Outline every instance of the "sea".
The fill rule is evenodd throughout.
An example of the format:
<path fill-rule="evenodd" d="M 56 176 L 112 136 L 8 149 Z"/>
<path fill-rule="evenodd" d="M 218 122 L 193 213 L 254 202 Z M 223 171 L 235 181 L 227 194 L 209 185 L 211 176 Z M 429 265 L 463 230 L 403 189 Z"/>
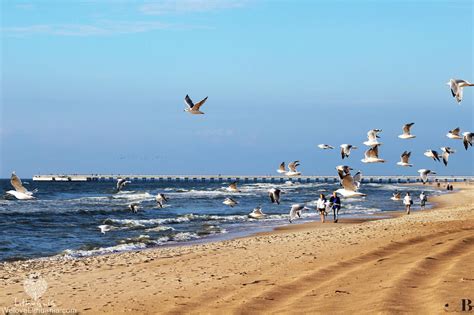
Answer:
<path fill-rule="evenodd" d="M 0 261 L 13 261 L 56 256 L 80 257 L 164 246 L 171 246 L 235 238 L 289 224 L 288 216 L 291 205 L 297 203 L 306 203 L 312 210 L 304 212 L 301 218 L 290 224 L 320 220 L 313 206 L 320 193 L 328 195 L 339 187 L 339 183 L 301 183 L 289 181 L 284 183 L 239 183 L 239 192 L 229 192 L 225 189 L 231 182 L 167 182 L 133 181 L 120 192 L 115 191 L 115 182 L 109 181 L 87 182 L 36 182 L 24 180 L 23 184 L 30 191 L 37 189 L 35 200 L 18 200 L 10 198 L 5 192 L 11 189 L 10 179 L 0 179 L 0 252 Z M 402 202 L 389 199 L 394 191 L 410 191 L 415 200 L 414 211 L 419 209 L 419 195 L 423 190 L 430 196 L 446 193 L 433 186 L 407 186 L 395 184 L 363 183 L 360 189 L 368 197 L 343 199 L 339 218 L 363 218 L 403 209 Z M 268 196 L 268 190 L 275 187 L 282 189 L 281 205 L 272 204 Z M 249 219 L 248 214 L 258 205 L 266 215 L 263 219 Z M 163 193 L 170 200 L 160 209 L 155 200 L 157 193 Z M 227 196 L 239 202 L 234 208 L 222 203 Z M 135 202 L 140 206 L 137 213 L 131 212 L 128 206 Z M 100 225 L 107 225 L 110 230 L 101 234 Z M 327 219 L 333 220 L 330 214 Z"/>

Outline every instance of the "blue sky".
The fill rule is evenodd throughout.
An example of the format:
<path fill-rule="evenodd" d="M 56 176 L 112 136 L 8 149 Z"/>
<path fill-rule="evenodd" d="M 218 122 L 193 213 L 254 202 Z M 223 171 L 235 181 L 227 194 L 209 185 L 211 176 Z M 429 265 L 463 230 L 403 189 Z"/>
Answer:
<path fill-rule="evenodd" d="M 473 81 L 473 1 L 283 1 L 236 0 L 130 1 L 106 1 L 2 1 L 1 50 L 0 177 L 8 177 L 12 169 L 25 178 L 37 173 L 238 174 L 273 174 L 281 161 L 301 160 L 303 174 L 335 175 L 334 166 L 341 164 L 339 153 L 316 149 L 318 143 L 332 144 L 351 143 L 360 147 L 345 163 L 368 174 L 414 174 L 420 168 L 430 168 L 441 174 L 473 174 L 473 149 L 466 152 L 461 143 L 444 137 L 447 131 L 459 126 L 464 131 L 473 131 L 474 88 L 465 88 L 463 104 L 457 106 L 445 84 L 452 77 Z M 381 155 L 388 163 L 376 165 L 361 164 L 367 131 L 373 128 L 383 128 Z M 450 146 L 458 150 L 447 167 L 429 160 L 422 153 L 429 148 L 438 149 L 442 146 Z M 202 117 L 184 113 L 183 98 L 187 93 L 196 101 L 209 95 Z M 395 166 L 403 150 L 411 150 L 415 167 L 408 169 Z M 397 138 L 403 123 L 415 122 L 413 129 L 416 139 L 403 141 Z"/>

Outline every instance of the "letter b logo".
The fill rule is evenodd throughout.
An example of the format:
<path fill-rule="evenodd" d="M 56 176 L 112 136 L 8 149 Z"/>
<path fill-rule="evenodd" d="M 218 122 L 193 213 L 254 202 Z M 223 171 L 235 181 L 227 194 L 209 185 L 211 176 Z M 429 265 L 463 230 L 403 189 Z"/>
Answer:
<path fill-rule="evenodd" d="M 466 312 L 472 311 L 472 310 L 474 307 L 474 306 L 471 305 L 472 301 L 469 299 L 462 299 L 461 302 L 461 311 Z"/>

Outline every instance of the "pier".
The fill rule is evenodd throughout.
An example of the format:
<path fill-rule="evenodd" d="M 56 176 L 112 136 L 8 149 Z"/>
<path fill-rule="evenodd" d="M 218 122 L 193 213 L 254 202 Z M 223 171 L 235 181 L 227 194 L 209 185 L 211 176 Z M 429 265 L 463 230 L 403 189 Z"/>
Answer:
<path fill-rule="evenodd" d="M 126 179 L 132 181 L 173 182 L 232 182 L 234 181 L 246 183 L 255 183 L 259 182 L 268 183 L 283 183 L 288 181 L 304 183 L 319 182 L 337 182 L 339 179 L 337 175 L 333 176 L 320 176 L 316 175 L 302 176 L 296 176 L 292 177 L 279 175 L 188 175 L 147 175 L 125 174 L 51 174 L 47 175 L 34 175 L 32 181 L 61 182 L 85 182 L 108 181 L 115 181 L 120 178 Z M 421 182 L 420 176 L 381 176 L 367 175 L 362 178 L 362 183 L 412 183 Z M 430 176 L 429 181 L 450 182 L 474 182 L 474 176 Z"/>

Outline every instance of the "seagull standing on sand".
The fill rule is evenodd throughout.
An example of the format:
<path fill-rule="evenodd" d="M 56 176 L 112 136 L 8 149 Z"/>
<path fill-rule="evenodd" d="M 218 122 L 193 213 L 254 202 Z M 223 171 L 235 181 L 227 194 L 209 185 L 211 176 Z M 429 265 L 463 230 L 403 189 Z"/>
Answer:
<path fill-rule="evenodd" d="M 282 174 L 286 173 L 286 171 L 285 162 L 282 162 L 277 170 L 278 173 Z"/>
<path fill-rule="evenodd" d="M 289 221 L 291 224 L 293 220 L 297 218 L 301 218 L 301 215 L 302 211 L 307 210 L 311 210 L 305 206 L 301 204 L 293 204 L 291 207 L 289 215 Z"/>
<path fill-rule="evenodd" d="M 373 145 L 372 147 L 365 151 L 365 155 L 364 159 L 360 160 L 364 163 L 385 163 L 385 160 L 380 158 L 379 158 L 378 154 L 379 156 L 378 147 L 382 144 L 375 144 L 377 145 Z"/>
<path fill-rule="evenodd" d="M 338 193 L 344 197 L 348 197 L 367 196 L 359 192 L 358 191 L 362 179 L 362 175 L 360 171 L 353 176 L 350 173 L 350 168 L 343 166 L 336 167 L 338 174 L 340 178 L 340 182 L 343 187 L 344 188 L 336 190 L 336 193 Z"/>
<path fill-rule="evenodd" d="M 204 114 L 204 113 L 200 111 L 200 107 L 205 103 L 208 98 L 209 97 L 206 97 L 197 103 L 195 105 L 188 95 L 186 95 L 184 101 L 187 106 L 187 108 L 183 111 L 185 111 L 191 114 Z"/>
<path fill-rule="evenodd" d="M 449 147 L 441 147 L 442 152 L 443 150 L 442 156 L 442 160 L 445 166 L 447 166 L 448 162 L 449 155 L 455 153 L 455 150 L 454 150 Z"/>
<path fill-rule="evenodd" d="M 411 154 L 412 153 L 408 151 L 404 151 L 401 156 L 401 161 L 396 163 L 398 165 L 406 167 L 412 167 L 413 165 L 409 163 L 409 159 Z"/>
<path fill-rule="evenodd" d="M 463 96 L 463 88 L 467 86 L 474 86 L 474 84 L 464 80 L 454 79 L 450 79 L 450 81 L 446 83 L 450 87 L 452 95 L 456 100 L 458 104 L 462 102 Z"/>
<path fill-rule="evenodd" d="M 463 138 L 460 135 L 460 128 L 458 127 L 454 129 L 449 131 L 446 136 L 451 139 L 459 139 L 459 140 Z"/>
<path fill-rule="evenodd" d="M 463 135 L 463 143 L 466 150 L 468 149 L 468 147 L 473 145 L 473 139 L 474 133 L 472 132 L 464 132 Z"/>
<path fill-rule="evenodd" d="M 157 203 L 160 208 L 163 208 L 164 203 L 167 202 L 168 202 L 168 200 L 164 194 L 160 193 L 155 197 L 155 199 Z"/>
<path fill-rule="evenodd" d="M 240 191 L 237 187 L 237 182 L 232 182 L 226 189 L 227 191 L 234 192 L 240 192 Z"/>
<path fill-rule="evenodd" d="M 277 188 L 273 188 L 269 190 L 269 196 L 272 203 L 277 203 L 279 206 L 280 202 L 280 198 L 281 190 Z"/>
<path fill-rule="evenodd" d="M 132 182 L 125 180 L 127 179 L 119 178 L 117 179 L 116 188 L 117 192 L 120 192 L 126 184 L 128 184 Z"/>
<path fill-rule="evenodd" d="M 297 176 L 301 175 L 301 172 L 297 171 L 297 169 L 296 169 L 300 164 L 298 160 L 296 161 L 294 161 L 288 164 L 288 169 L 289 171 L 285 173 L 285 175 L 290 176 Z"/>
<path fill-rule="evenodd" d="M 238 202 L 231 198 L 226 198 L 223 202 L 223 204 L 227 205 L 231 207 L 233 207 L 238 204 Z"/>
<path fill-rule="evenodd" d="M 248 217 L 251 218 L 256 219 L 260 219 L 266 216 L 267 215 L 263 213 L 261 209 L 261 206 L 257 206 L 259 207 L 254 208 L 252 212 L 248 214 Z"/>
<path fill-rule="evenodd" d="M 334 149 L 334 147 L 327 144 L 320 144 L 317 146 L 321 149 L 325 150 L 330 149 Z"/>
<path fill-rule="evenodd" d="M 369 131 L 368 130 L 367 136 L 368 140 L 363 143 L 364 144 L 367 146 L 379 145 L 383 144 L 377 141 L 379 140 L 376 139 L 381 138 L 377 135 L 383 130 L 379 129 L 373 129 Z"/>
<path fill-rule="evenodd" d="M 133 212 L 133 213 L 137 213 L 139 209 L 139 204 L 135 203 L 133 203 L 128 206 L 129 210 Z"/>
<path fill-rule="evenodd" d="M 356 149 L 358 148 L 350 144 L 342 144 L 340 145 L 341 151 L 341 155 L 342 159 L 347 158 L 349 158 L 350 152 L 351 154 L 351 149 Z"/>
<path fill-rule="evenodd" d="M 429 150 L 425 150 L 427 151 L 423 154 L 426 156 L 433 159 L 435 161 L 441 162 L 440 161 L 440 160 L 438 152 L 430 149 Z"/>
<path fill-rule="evenodd" d="M 22 200 L 26 200 L 35 199 L 34 195 L 32 194 L 36 191 L 32 192 L 28 191 L 23 185 L 20 178 L 14 173 L 16 172 L 12 172 L 11 178 L 10 182 L 14 189 L 15 190 L 10 190 L 5 193 L 13 196 L 17 199 Z"/>
<path fill-rule="evenodd" d="M 428 175 L 430 174 L 432 175 L 436 174 L 435 172 L 428 169 L 422 169 L 418 170 L 418 171 L 423 182 L 424 183 L 426 183 L 428 179 Z"/>
<path fill-rule="evenodd" d="M 398 137 L 402 139 L 408 139 L 415 138 L 416 136 L 411 134 L 410 130 L 414 123 L 407 123 L 409 124 L 405 124 L 402 129 L 403 129 L 403 134 L 399 135 Z"/>

